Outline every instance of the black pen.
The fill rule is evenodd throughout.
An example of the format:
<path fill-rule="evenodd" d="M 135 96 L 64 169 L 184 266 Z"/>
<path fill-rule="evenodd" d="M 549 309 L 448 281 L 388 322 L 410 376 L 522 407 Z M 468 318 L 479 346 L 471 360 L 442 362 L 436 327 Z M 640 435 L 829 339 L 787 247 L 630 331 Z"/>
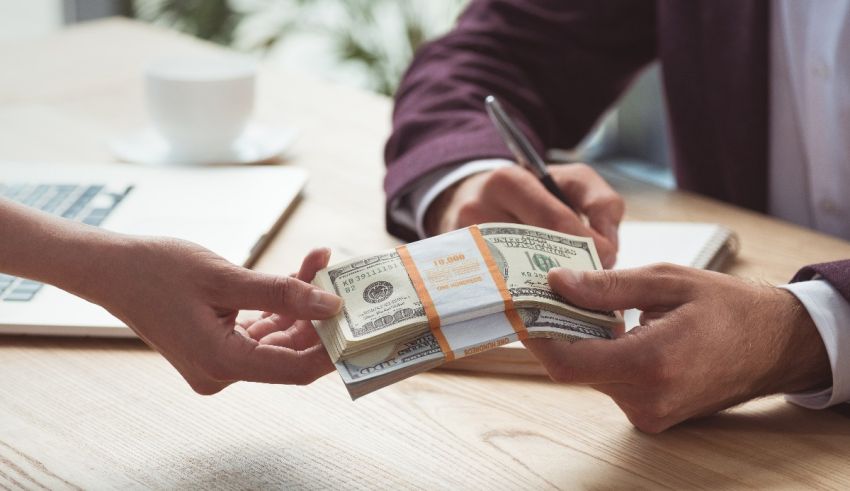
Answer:
<path fill-rule="evenodd" d="M 520 130 L 503 108 L 494 95 L 488 95 L 485 100 L 486 109 L 491 120 L 498 130 L 506 144 L 520 165 L 528 170 L 538 178 L 549 192 L 556 197 L 569 208 L 573 209 L 569 201 L 556 184 L 547 169 L 545 163 L 534 149 L 526 137 Z"/>

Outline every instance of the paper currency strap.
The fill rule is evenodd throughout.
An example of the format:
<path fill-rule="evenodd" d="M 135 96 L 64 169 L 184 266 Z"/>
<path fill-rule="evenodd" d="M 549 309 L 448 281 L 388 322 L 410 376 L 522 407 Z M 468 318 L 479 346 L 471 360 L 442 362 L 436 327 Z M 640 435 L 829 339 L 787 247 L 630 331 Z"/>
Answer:
<path fill-rule="evenodd" d="M 449 360 L 518 339 L 527 338 L 527 329 L 515 308 L 504 278 L 499 270 L 488 245 L 477 225 L 399 247 L 396 250 L 422 304 L 432 332 L 445 356 Z M 475 332 L 469 332 L 467 321 L 480 316 L 501 313 L 494 322 L 489 322 L 487 327 L 476 326 Z M 487 338 L 492 346 L 482 346 L 479 341 Z M 494 344 L 493 339 L 503 340 Z"/>

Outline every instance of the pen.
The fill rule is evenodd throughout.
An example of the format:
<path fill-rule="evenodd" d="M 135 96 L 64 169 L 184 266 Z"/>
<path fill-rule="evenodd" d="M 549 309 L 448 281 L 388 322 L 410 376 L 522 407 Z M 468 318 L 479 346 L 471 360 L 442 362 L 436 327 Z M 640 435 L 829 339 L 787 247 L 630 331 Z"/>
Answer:
<path fill-rule="evenodd" d="M 569 201 L 551 177 L 544 162 L 525 136 L 503 108 L 495 96 L 490 95 L 485 98 L 486 109 L 491 120 L 498 130 L 506 144 L 520 165 L 528 170 L 538 178 L 549 192 L 556 197 L 569 208 L 573 209 Z"/>

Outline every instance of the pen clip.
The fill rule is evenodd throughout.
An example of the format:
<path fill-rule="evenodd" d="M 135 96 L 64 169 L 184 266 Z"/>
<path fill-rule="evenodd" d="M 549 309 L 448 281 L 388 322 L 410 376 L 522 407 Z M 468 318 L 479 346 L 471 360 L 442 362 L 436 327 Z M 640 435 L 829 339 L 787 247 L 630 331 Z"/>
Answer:
<path fill-rule="evenodd" d="M 485 97 L 485 106 L 491 120 L 501 134 L 506 144 L 517 160 L 519 164 L 528 169 L 540 179 L 548 174 L 545 163 L 525 136 L 504 109 L 496 97 L 492 95 Z"/>

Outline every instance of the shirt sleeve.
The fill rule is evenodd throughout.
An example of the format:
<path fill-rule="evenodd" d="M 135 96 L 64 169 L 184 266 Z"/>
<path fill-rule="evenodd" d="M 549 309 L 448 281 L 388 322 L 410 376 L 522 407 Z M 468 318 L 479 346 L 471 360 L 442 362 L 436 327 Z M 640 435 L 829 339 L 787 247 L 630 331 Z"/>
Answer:
<path fill-rule="evenodd" d="M 481 159 L 453 166 L 444 167 L 431 172 L 422 178 L 418 186 L 408 192 L 403 194 L 391 202 L 389 211 L 393 219 L 400 223 L 415 229 L 420 239 L 427 237 L 424 227 L 424 220 L 428 208 L 439 195 L 454 184 L 465 178 L 475 174 L 513 165 L 514 163 L 505 159 Z"/>
<path fill-rule="evenodd" d="M 823 341 L 829 358 L 833 379 L 833 386 L 827 389 L 785 395 L 788 401 L 798 405 L 812 409 L 823 409 L 839 403 L 850 401 L 850 305 L 840 293 L 825 280 L 816 280 L 793 283 L 780 287 L 789 291 L 796 296 L 808 311 Z"/>

